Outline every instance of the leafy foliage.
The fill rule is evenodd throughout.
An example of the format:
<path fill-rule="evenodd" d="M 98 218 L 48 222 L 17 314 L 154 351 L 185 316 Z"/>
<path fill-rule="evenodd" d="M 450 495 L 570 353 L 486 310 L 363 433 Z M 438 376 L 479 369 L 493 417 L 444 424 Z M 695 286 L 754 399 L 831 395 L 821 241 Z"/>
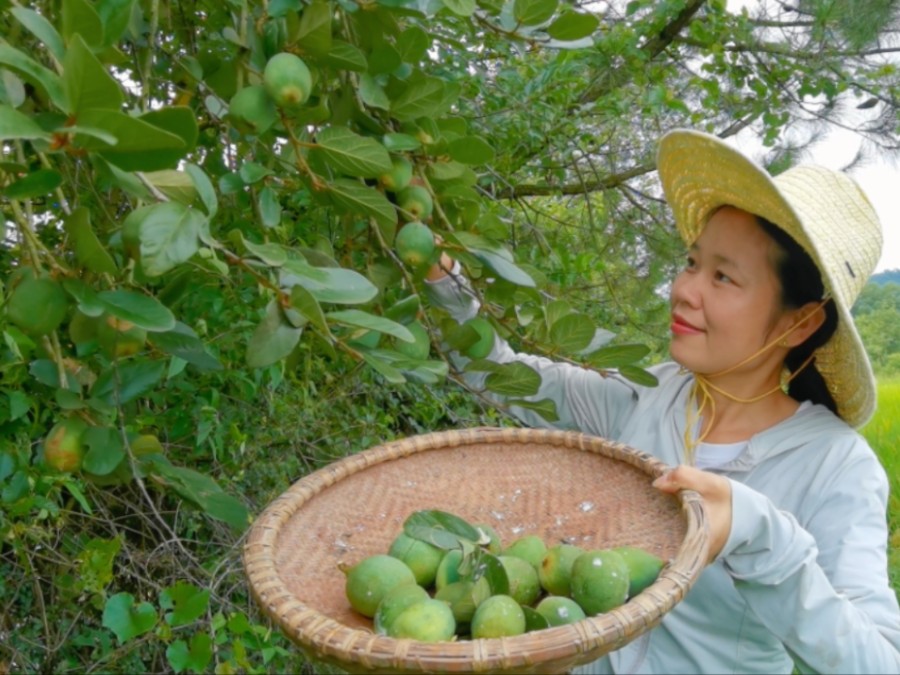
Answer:
<path fill-rule="evenodd" d="M 150 2 L 138 0 L 0 3 L 5 32 L 0 39 L 0 201 L 5 227 L 0 250 L 0 573 L 0 667 L 18 670 L 297 671 L 302 662 L 254 611 L 241 580 L 237 546 L 251 516 L 301 474 L 389 437 L 470 424 L 503 423 L 502 413 L 460 393 L 444 340 L 464 351 L 485 337 L 470 325 L 460 327 L 424 299 L 424 266 L 405 265 L 393 245 L 402 224 L 421 218 L 465 268 L 482 303 L 480 319 L 515 346 L 652 385 L 643 366 L 664 354 L 666 282 L 680 257 L 651 176 L 654 141 L 664 129 L 687 125 L 727 136 L 752 128 L 772 150 L 773 167 L 782 167 L 828 121 L 855 104 L 867 118 L 860 130 L 872 146 L 896 146 L 897 72 L 875 45 L 895 3 L 864 2 L 849 14 L 833 2 L 761 3 L 755 14 L 730 12 L 722 0 L 631 1 L 581 5 L 553 0 L 309 0 Z M 484 390 L 553 420 L 553 406 L 536 399 L 541 378 L 525 366 L 497 368 L 475 359 L 468 367 L 484 371 Z M 46 463 L 44 441 L 56 424 L 72 421 L 65 447 L 81 453 L 62 471 Z M 403 188 L 392 173 L 398 164 L 412 168 Z"/>

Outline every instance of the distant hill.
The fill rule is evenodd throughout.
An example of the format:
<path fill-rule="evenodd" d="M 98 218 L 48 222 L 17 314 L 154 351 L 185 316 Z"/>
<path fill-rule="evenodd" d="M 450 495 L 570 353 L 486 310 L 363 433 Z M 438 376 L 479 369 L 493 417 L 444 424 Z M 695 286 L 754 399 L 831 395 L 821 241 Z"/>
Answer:
<path fill-rule="evenodd" d="M 900 284 L 900 269 L 893 269 L 880 272 L 872 275 L 869 281 L 880 285 L 882 285 L 889 283 L 895 283 Z"/>

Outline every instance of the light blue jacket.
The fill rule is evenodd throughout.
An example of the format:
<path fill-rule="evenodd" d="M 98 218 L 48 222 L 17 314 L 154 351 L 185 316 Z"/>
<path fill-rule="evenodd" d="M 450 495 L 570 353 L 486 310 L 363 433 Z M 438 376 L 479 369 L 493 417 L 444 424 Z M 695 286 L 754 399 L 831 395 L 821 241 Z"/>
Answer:
<path fill-rule="evenodd" d="M 714 471 L 730 479 L 732 487 L 733 521 L 730 536 L 718 559 L 705 569 L 687 596 L 652 631 L 578 672 L 623 673 L 790 673 L 795 665 L 803 672 L 840 673 L 900 673 L 900 608 L 887 576 L 887 476 L 867 441 L 825 407 L 816 405 L 751 438 L 741 456 Z M 529 426 L 570 429 L 618 440 L 652 454 L 673 467 L 684 462 L 685 407 L 692 377 L 670 362 L 652 369 L 660 384 L 649 389 L 571 365 L 513 351 L 507 343 L 498 339 L 489 358 L 498 362 L 522 361 L 542 375 L 541 390 L 532 399 L 550 398 L 556 403 L 559 421 L 551 425 L 533 411 L 513 407 L 512 412 Z M 447 277 L 430 285 L 432 300 L 460 321 L 475 316 L 478 306 L 458 277 Z M 469 383 L 479 386 L 480 374 L 469 374 Z"/>

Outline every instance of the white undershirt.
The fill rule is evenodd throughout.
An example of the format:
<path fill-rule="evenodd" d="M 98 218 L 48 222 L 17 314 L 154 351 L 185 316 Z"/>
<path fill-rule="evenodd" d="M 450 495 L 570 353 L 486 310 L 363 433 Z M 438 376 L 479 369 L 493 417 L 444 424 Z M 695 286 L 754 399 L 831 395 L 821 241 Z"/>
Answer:
<path fill-rule="evenodd" d="M 750 443 L 747 439 L 739 442 L 722 444 L 702 442 L 695 448 L 694 465 L 700 469 L 718 468 L 725 465 L 738 457 Z M 795 415 L 813 404 L 809 401 L 805 401 L 800 404 Z"/>

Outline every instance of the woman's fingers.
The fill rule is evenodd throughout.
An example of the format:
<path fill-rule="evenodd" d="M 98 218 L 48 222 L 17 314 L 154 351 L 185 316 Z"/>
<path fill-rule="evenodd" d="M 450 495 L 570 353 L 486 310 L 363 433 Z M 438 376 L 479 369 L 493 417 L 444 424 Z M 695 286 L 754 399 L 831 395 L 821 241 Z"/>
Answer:
<path fill-rule="evenodd" d="M 689 466 L 681 465 L 658 477 L 653 484 L 657 489 L 673 495 L 682 489 L 690 489 L 699 493 L 703 499 L 709 523 L 709 553 L 708 562 L 711 562 L 718 556 L 725 544 L 731 531 L 732 518 L 731 485 L 727 478 Z"/>

